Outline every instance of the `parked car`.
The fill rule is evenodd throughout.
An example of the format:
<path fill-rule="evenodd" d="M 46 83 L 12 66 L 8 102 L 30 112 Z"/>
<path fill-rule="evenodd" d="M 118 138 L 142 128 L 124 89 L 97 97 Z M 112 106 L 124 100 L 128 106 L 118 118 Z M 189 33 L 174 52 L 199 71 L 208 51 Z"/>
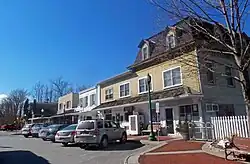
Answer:
<path fill-rule="evenodd" d="M 68 126 L 68 124 L 55 124 L 48 126 L 48 127 L 41 130 L 39 134 L 39 137 L 43 139 L 44 140 L 49 140 L 53 142 L 55 142 L 55 136 L 57 132 L 58 131 Z"/>
<path fill-rule="evenodd" d="M 44 140 L 45 142 L 48 129 L 48 125 L 47 127 L 42 127 L 39 131 L 38 137 Z M 45 136 L 45 134 L 46 134 L 46 135 Z"/>
<path fill-rule="evenodd" d="M 3 124 L 5 125 L 1 125 L 1 130 L 6 131 L 7 129 L 7 124 Z"/>
<path fill-rule="evenodd" d="M 35 124 L 31 129 L 31 133 L 32 137 L 39 137 L 39 132 L 41 129 L 50 125 L 49 123 L 38 123 L 40 124 Z"/>
<path fill-rule="evenodd" d="M 111 141 L 115 141 L 119 140 L 121 143 L 125 143 L 127 140 L 127 136 L 126 131 L 125 129 L 120 127 L 120 125 L 115 123 L 116 122 L 105 120 L 100 119 L 97 119 L 93 120 L 89 120 L 81 121 L 78 125 L 76 129 L 75 142 L 79 144 L 80 144 L 81 149 L 89 145 L 96 145 L 102 148 L 106 148 L 107 147 L 109 142 Z"/>
<path fill-rule="evenodd" d="M 55 136 L 55 141 L 61 143 L 65 146 L 66 146 L 70 143 L 74 143 L 74 137 L 76 133 L 76 130 L 77 124 L 73 124 L 71 125 L 70 125 L 61 130 L 58 131 Z"/>
<path fill-rule="evenodd" d="M 31 136 L 31 128 L 36 124 L 25 124 L 23 128 L 22 127 L 21 132 L 26 139 L 28 137 Z"/>

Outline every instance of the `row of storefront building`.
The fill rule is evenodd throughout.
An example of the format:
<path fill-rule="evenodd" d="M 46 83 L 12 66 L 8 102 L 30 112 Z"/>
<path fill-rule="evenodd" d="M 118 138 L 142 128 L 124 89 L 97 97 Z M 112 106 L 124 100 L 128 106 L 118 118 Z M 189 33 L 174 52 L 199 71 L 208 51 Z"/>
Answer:
<path fill-rule="evenodd" d="M 142 123 L 145 127 L 150 123 L 149 113 L 148 91 L 150 88 L 152 103 L 152 110 L 153 122 L 160 122 L 162 128 L 169 134 L 177 134 L 175 129 L 178 122 L 187 119 L 194 122 L 209 122 L 211 117 L 218 116 L 246 115 L 246 109 L 241 87 L 232 77 L 238 76 L 238 72 L 234 68 L 235 63 L 231 57 L 227 56 L 223 56 L 218 53 L 207 51 L 200 39 L 193 33 L 186 33 L 182 27 L 184 22 L 179 22 L 172 27 L 168 27 L 162 31 L 146 39 L 141 40 L 138 46 L 139 49 L 134 62 L 129 66 L 125 72 L 97 83 L 95 87 L 89 88 L 78 93 L 71 93 L 61 97 L 58 100 L 57 111 L 55 115 L 48 117 L 34 117 L 29 121 L 53 120 L 59 122 L 66 121 L 74 123 L 85 119 L 98 118 L 103 118 L 117 121 L 122 126 L 129 127 L 133 121 L 129 116 L 134 115 L 139 116 L 137 121 Z M 159 103 L 159 115 L 157 118 L 156 109 L 156 102 Z M 148 85 L 149 76 L 150 78 L 150 85 Z M 117 60 L 123 60 L 118 57 Z M 223 73 L 228 76 L 222 76 Z"/>

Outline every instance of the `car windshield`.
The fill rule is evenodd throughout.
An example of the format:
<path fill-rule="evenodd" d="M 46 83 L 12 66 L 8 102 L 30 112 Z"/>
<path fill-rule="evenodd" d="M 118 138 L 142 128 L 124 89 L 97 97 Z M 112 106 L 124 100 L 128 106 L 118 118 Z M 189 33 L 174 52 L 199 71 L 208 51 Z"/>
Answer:
<path fill-rule="evenodd" d="M 61 125 L 59 124 L 56 124 L 48 126 L 48 128 L 55 129 L 53 128 L 57 128 Z"/>
<path fill-rule="evenodd" d="M 34 128 L 41 127 L 41 124 L 36 124 L 32 127 Z"/>
<path fill-rule="evenodd" d="M 83 121 L 85 122 L 81 122 L 78 127 L 78 129 L 94 129 L 94 122 L 92 121 Z"/>
<path fill-rule="evenodd" d="M 43 127 L 47 127 L 51 125 L 49 124 L 43 124 Z"/>
<path fill-rule="evenodd" d="M 78 124 L 72 124 L 74 125 L 70 125 L 64 128 L 63 130 L 75 130 L 77 125 Z"/>

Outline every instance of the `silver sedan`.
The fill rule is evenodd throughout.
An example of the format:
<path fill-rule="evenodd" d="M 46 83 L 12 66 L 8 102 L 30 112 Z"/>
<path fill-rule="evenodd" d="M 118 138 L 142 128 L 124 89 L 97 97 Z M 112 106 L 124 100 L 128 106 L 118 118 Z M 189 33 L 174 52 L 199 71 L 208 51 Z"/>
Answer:
<path fill-rule="evenodd" d="M 78 124 L 72 124 L 57 132 L 55 136 L 55 142 L 57 142 L 61 143 L 65 146 L 66 146 L 70 143 L 74 143 L 74 137 L 76 133 L 76 130 L 75 132 L 77 125 Z"/>

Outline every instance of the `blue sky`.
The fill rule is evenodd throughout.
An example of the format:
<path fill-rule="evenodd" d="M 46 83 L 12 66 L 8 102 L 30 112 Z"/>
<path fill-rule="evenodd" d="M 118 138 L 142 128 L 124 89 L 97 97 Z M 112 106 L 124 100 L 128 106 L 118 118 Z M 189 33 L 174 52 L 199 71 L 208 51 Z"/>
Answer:
<path fill-rule="evenodd" d="M 101 0 L 93 0 L 89 1 L 81 0 L 11 0 L 7 1 L 1 0 L 0 6 L 0 93 L 8 93 L 11 89 L 22 88 L 30 89 L 37 81 L 46 82 L 51 79 L 61 76 L 66 80 L 74 84 L 94 85 L 95 83 L 114 75 L 125 71 L 127 66 L 133 63 L 138 50 L 137 46 L 142 38 L 145 38 L 157 32 L 165 26 L 157 20 L 157 13 L 155 8 L 146 0 L 111 0 L 107 1 Z"/>

